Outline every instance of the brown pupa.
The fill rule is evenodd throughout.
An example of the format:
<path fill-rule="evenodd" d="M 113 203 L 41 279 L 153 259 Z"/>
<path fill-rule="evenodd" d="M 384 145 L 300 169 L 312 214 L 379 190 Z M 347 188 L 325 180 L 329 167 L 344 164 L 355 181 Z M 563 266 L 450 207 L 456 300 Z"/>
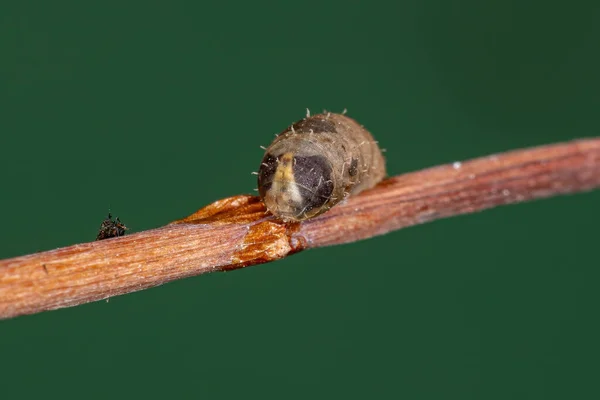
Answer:
<path fill-rule="evenodd" d="M 307 117 L 293 124 L 281 133 L 266 150 L 258 174 L 258 185 L 259 193 L 269 211 L 277 217 L 285 221 L 300 221 L 320 215 L 347 197 L 374 186 L 386 176 L 385 161 L 378 145 L 369 132 L 354 120 L 342 114 L 325 113 Z"/>

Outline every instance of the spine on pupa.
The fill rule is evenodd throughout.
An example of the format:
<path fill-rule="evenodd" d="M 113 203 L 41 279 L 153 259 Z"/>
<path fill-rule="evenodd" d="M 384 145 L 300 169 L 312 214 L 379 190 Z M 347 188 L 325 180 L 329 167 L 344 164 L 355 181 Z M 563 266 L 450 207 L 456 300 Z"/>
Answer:
<path fill-rule="evenodd" d="M 266 150 L 258 174 L 258 185 L 259 193 L 269 212 L 285 221 L 300 221 L 320 215 L 347 197 L 374 186 L 386 176 L 385 162 L 379 146 L 368 131 L 351 118 L 341 114 L 325 113 L 307 117 L 293 124 L 279 135 Z"/>

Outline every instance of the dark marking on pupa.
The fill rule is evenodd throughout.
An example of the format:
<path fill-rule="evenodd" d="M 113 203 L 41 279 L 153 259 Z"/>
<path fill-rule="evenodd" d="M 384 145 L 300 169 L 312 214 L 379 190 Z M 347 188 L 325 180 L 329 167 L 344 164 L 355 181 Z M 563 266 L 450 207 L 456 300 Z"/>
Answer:
<path fill-rule="evenodd" d="M 258 191 L 268 210 L 277 217 L 285 221 L 299 221 L 314 217 L 325 212 L 345 198 L 347 194 L 353 195 L 374 186 L 386 176 L 385 161 L 379 148 L 370 133 L 354 120 L 341 114 L 326 113 L 308 117 L 295 123 L 276 137 L 272 144 L 267 148 L 258 173 Z"/>
<path fill-rule="evenodd" d="M 349 170 L 349 174 L 352 178 L 353 177 L 357 174 L 358 170 L 357 171 L 358 164 L 358 160 L 357 158 L 353 158 L 350 165 Z"/>
<path fill-rule="evenodd" d="M 334 122 L 328 119 L 318 118 L 314 118 L 318 116 L 317 115 L 309 117 L 297 122 L 292 125 L 293 129 L 298 133 L 318 133 L 327 132 L 336 133 L 336 126 Z"/>

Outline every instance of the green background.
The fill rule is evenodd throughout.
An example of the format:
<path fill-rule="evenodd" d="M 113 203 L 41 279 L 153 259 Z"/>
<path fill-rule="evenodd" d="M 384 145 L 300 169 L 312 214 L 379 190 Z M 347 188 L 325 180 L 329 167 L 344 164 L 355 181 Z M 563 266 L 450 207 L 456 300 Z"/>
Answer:
<path fill-rule="evenodd" d="M 600 124 L 600 4 L 596 1 L 373 1 L 101 2 L 55 0 L 43 2 L 3 1 L 0 6 L 0 259 L 92 240 L 109 209 L 134 232 L 161 226 L 221 197 L 252 192 L 263 146 L 288 124 L 303 117 L 306 109 L 344 110 L 367 127 L 386 149 L 389 175 L 521 147 L 598 135 Z M 598 232 L 600 191 L 507 207 L 418 226 L 355 244 L 307 251 L 281 261 L 236 271 L 196 277 L 109 300 L 0 322 L 0 398 L 221 398 L 589 399 L 600 398 L 600 353 Z"/>

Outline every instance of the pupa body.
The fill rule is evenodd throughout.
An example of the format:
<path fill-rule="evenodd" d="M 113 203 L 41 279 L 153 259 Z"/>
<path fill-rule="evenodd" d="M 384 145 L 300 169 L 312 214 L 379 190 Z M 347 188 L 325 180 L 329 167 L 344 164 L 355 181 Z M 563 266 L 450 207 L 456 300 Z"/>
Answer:
<path fill-rule="evenodd" d="M 285 221 L 300 221 L 320 215 L 347 197 L 374 186 L 386 176 L 385 162 L 378 145 L 369 132 L 352 119 L 344 115 L 331 113 L 325 113 L 307 117 L 293 124 L 280 134 L 276 138 L 266 150 L 258 174 L 258 185 L 259 193 L 269 212 Z"/>

